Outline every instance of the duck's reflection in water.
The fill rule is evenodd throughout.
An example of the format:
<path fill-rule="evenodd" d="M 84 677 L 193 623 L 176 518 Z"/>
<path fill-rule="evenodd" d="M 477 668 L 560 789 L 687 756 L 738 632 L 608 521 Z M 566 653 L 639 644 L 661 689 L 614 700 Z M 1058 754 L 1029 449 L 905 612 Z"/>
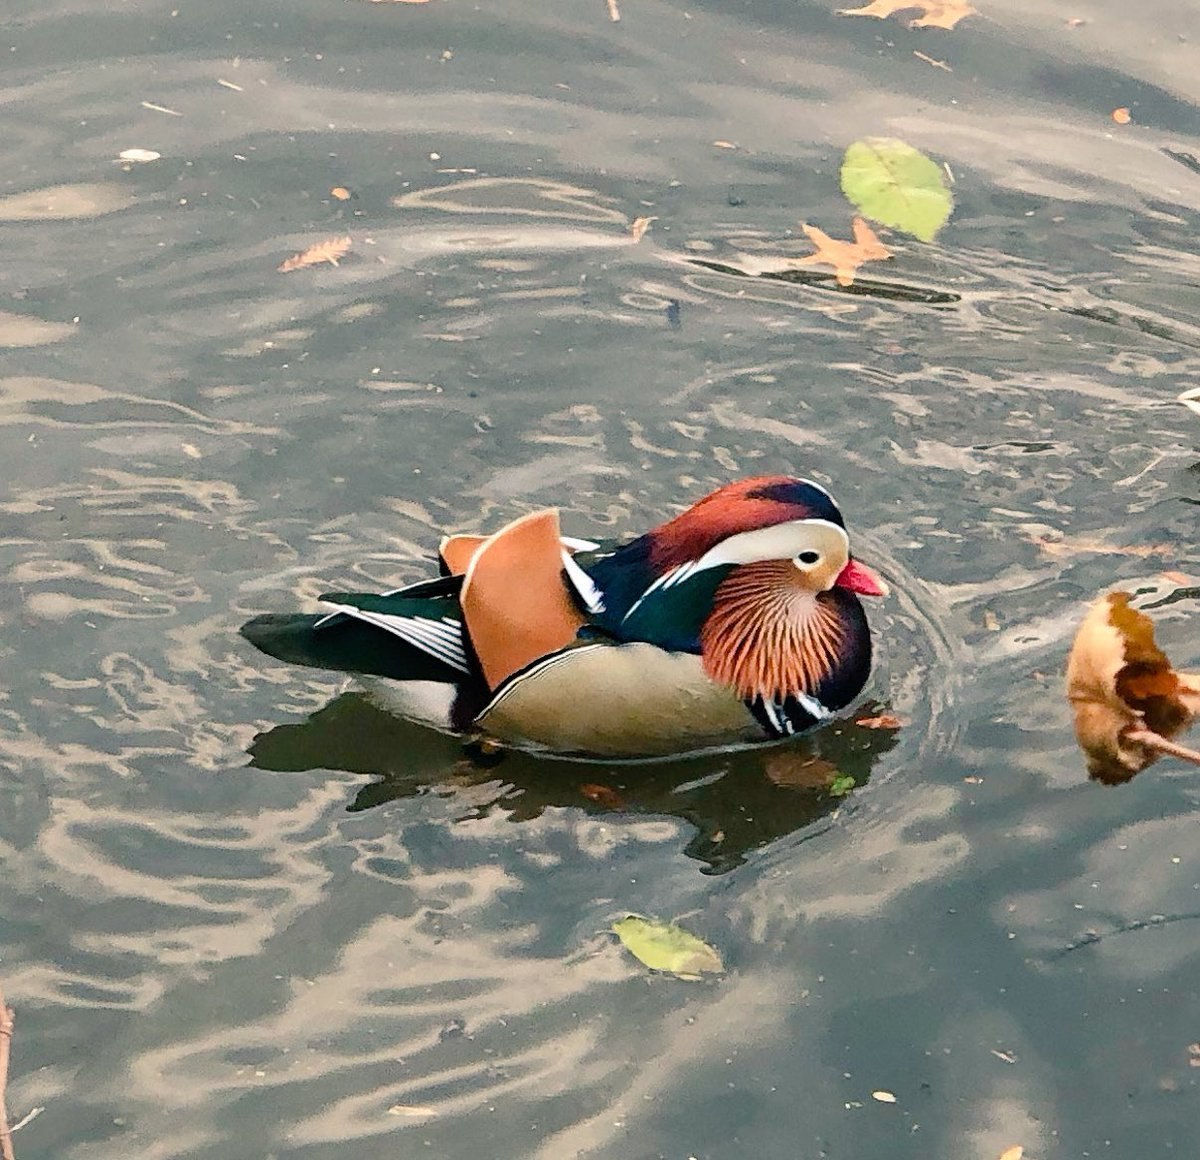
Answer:
<path fill-rule="evenodd" d="M 790 743 L 675 760 L 638 763 L 584 762 L 534 757 L 514 750 L 486 756 L 452 738 L 427 731 L 380 710 L 361 693 L 347 692 L 299 724 L 281 725 L 257 736 L 249 749 L 252 767 L 276 771 L 335 769 L 370 775 L 377 779 L 359 789 L 348 808 L 355 812 L 430 790 L 461 801 L 464 819 L 500 809 L 515 823 L 538 817 L 547 807 L 574 808 L 589 814 L 668 815 L 684 819 L 697 829 L 685 852 L 702 863 L 706 872 L 720 873 L 741 863 L 749 852 L 831 814 L 868 781 L 876 761 L 898 744 L 895 730 L 862 727 L 849 717 Z M 867 705 L 855 717 L 879 711 Z"/>

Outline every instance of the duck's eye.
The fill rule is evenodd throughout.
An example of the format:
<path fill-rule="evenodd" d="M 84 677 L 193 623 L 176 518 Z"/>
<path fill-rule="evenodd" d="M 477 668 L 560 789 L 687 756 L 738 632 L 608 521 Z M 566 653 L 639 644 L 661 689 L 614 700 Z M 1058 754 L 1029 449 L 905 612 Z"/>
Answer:
<path fill-rule="evenodd" d="M 801 563 L 807 565 L 812 565 L 817 563 L 820 558 L 820 553 L 810 550 L 799 553 L 796 559 Z"/>

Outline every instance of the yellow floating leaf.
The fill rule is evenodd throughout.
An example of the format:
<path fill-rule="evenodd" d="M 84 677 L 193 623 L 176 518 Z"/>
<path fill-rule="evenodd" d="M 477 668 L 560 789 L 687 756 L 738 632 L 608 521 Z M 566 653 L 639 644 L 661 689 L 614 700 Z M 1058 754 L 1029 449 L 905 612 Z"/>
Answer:
<path fill-rule="evenodd" d="M 856 217 L 853 221 L 854 242 L 848 242 L 834 239 L 817 228 L 802 222 L 802 229 L 817 248 L 817 253 L 796 260 L 796 265 L 824 264 L 834 267 L 837 283 L 843 286 L 852 286 L 855 271 L 865 262 L 883 260 L 891 257 L 891 252 L 882 244 L 863 218 Z"/>
<path fill-rule="evenodd" d="M 288 272 L 323 263 L 328 263 L 337 267 L 339 261 L 349 252 L 353 240 L 347 236 L 339 238 L 332 238 L 318 243 L 284 261 L 278 268 L 278 272 Z"/>
<path fill-rule="evenodd" d="M 705 943 L 679 926 L 630 914 L 610 927 L 622 943 L 638 960 L 651 969 L 671 973 L 686 979 L 698 979 L 703 972 L 723 972 L 723 963 L 718 953 Z"/>
<path fill-rule="evenodd" d="M 1112 119 L 1115 123 L 1123 125 L 1128 123 L 1132 120 L 1130 109 L 1126 107 L 1120 107 L 1113 110 L 1111 114 Z"/>
<path fill-rule="evenodd" d="M 1024 1153 L 1024 1148 L 1020 1145 L 1015 1145 L 1005 1150 L 998 1159 L 1001 1160 L 1022 1160 Z"/>
<path fill-rule="evenodd" d="M 352 195 L 349 189 L 339 186 L 330 189 L 330 195 L 335 199 L 341 201 L 349 200 Z"/>
<path fill-rule="evenodd" d="M 879 1102 L 893 1104 L 897 1102 L 897 1098 L 894 1093 L 886 1090 L 877 1090 L 872 1093 L 872 1098 Z"/>

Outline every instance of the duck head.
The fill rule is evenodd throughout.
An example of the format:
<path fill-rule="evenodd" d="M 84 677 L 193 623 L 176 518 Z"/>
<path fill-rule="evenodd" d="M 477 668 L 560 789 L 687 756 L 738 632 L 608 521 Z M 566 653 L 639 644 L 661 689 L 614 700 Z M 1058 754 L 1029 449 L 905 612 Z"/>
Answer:
<path fill-rule="evenodd" d="M 700 653 L 710 677 L 733 686 L 744 697 L 783 700 L 798 693 L 815 696 L 823 690 L 841 707 L 861 689 L 870 666 L 870 635 L 857 595 L 886 596 L 888 587 L 872 569 L 852 558 L 843 516 L 827 490 L 810 480 L 783 476 L 762 476 L 739 481 L 717 490 L 671 520 L 589 567 L 603 607 L 594 613 L 594 622 L 618 639 L 647 641 L 669 649 Z"/>

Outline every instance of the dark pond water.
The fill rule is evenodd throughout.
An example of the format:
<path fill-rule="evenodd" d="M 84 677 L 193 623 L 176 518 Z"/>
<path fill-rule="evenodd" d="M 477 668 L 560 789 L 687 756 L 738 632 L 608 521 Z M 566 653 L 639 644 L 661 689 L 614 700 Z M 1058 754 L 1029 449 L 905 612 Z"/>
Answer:
<path fill-rule="evenodd" d="M 988 3 L 951 33 L 834 15 L 835 0 L 623 0 L 618 24 L 600 0 L 559 3 L 8 0 L 4 30 L 0 426 L 0 981 L 19 1016 L 8 1097 L 19 1158 L 526 1157 L 993 1160 L 1016 1144 L 1032 1159 L 1200 1155 L 1200 1104 L 1189 1045 L 1200 1039 L 1200 799 L 1194 774 L 1166 761 L 1120 790 L 1087 783 L 1059 690 L 1065 650 L 1085 598 L 1116 583 L 1160 599 L 1159 633 L 1182 665 L 1199 665 L 1196 417 L 1171 400 L 1200 382 L 1200 82 L 1195 5 L 1183 0 Z M 289 670 L 251 652 L 234 630 L 248 614 L 300 606 L 327 588 L 391 586 L 420 576 L 441 529 L 481 530 L 551 502 L 580 536 L 638 532 L 723 481 L 764 470 L 811 473 L 839 495 L 863 557 L 883 568 L 898 591 L 872 612 L 881 654 L 868 699 L 907 722 L 897 733 L 841 724 L 786 750 L 627 769 L 514 759 L 480 769 L 453 742 L 387 719 L 323 673 Z M 951 167 L 958 207 L 934 246 L 892 235 L 896 258 L 844 293 L 827 277 L 797 285 L 714 270 L 737 253 L 802 253 L 801 219 L 847 236 L 837 165 L 847 143 L 872 133 L 904 138 Z M 627 910 L 677 918 L 723 952 L 728 974 L 705 985 L 648 975 L 602 933 Z M 347 233 L 354 251 L 340 266 L 277 274 L 289 253 Z M 840 804 L 804 784 L 814 756 L 858 780 Z M 129 147 L 161 153 L 153 163 L 115 163 Z M 625 229 L 639 215 L 658 219 L 637 245 Z"/>

